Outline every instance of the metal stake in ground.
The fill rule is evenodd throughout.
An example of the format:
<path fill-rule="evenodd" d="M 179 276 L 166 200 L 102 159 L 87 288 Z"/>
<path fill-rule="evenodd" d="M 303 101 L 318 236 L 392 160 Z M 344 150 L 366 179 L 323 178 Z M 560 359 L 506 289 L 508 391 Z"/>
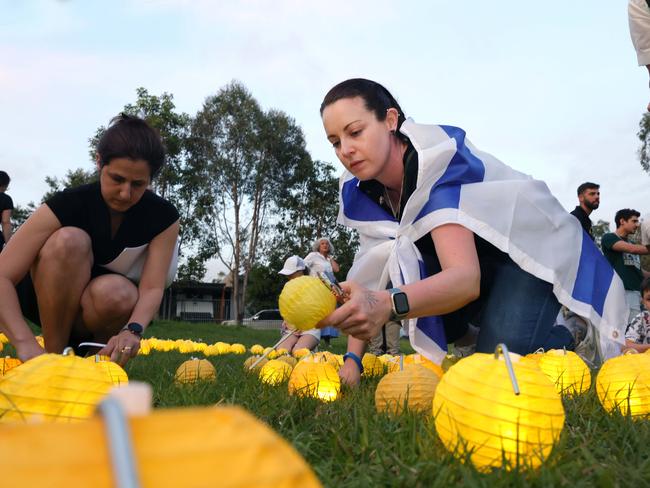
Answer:
<path fill-rule="evenodd" d="M 269 355 L 271 351 L 275 349 L 292 335 L 294 334 L 294 331 L 291 331 L 280 339 L 274 346 L 270 348 L 248 368 L 251 370 L 256 366 L 264 359 Z"/>

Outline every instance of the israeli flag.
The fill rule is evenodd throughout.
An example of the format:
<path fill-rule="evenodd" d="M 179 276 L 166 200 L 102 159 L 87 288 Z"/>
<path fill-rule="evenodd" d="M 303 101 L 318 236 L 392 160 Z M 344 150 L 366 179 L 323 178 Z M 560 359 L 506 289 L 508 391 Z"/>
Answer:
<path fill-rule="evenodd" d="M 338 222 L 359 231 L 361 245 L 347 278 L 375 290 L 384 290 L 389 280 L 396 286 L 415 282 L 426 277 L 422 257 L 414 243 L 434 228 L 449 223 L 462 225 L 510 256 L 522 269 L 551 284 L 558 301 L 577 314 L 588 319 L 597 331 L 601 357 L 605 359 L 620 354 L 628 312 L 622 282 L 576 219 L 566 211 L 553 196 L 545 183 L 512 169 L 491 155 L 477 149 L 466 139 L 464 131 L 458 127 L 416 124 L 410 118 L 401 126 L 401 132 L 409 138 L 419 156 L 417 186 L 404 208 L 400 223 L 358 188 L 359 180 L 347 171 L 340 178 L 340 205 Z M 441 317 L 424 317 L 408 320 L 409 338 L 414 349 L 439 364 L 446 354 L 446 342 Z"/>

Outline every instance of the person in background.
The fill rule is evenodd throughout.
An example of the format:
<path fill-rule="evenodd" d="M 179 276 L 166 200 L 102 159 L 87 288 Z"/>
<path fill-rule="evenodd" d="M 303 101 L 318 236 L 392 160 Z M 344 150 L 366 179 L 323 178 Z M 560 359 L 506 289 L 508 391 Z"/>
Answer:
<path fill-rule="evenodd" d="M 650 349 L 650 278 L 645 278 L 641 284 L 642 303 L 644 310 L 639 312 L 630 322 L 627 327 L 625 336 L 626 340 L 626 346 L 630 347 L 640 352 L 645 352 Z"/>
<path fill-rule="evenodd" d="M 333 256 L 334 249 L 329 239 L 324 237 L 316 239 L 312 246 L 312 251 L 304 259 L 305 263 L 309 268 L 311 276 L 317 276 L 319 272 L 324 272 L 335 273 L 339 271 L 339 266 Z M 326 326 L 321 329 L 321 339 L 329 348 L 331 339 L 339 336 L 339 331 L 334 327 Z"/>
<path fill-rule="evenodd" d="M 0 251 L 12 236 L 12 231 L 11 216 L 14 208 L 12 199 L 6 192 L 10 182 L 10 176 L 4 171 L 0 171 L 0 206 L 1 224 L 2 228 L 0 234 Z"/>
<path fill-rule="evenodd" d="M 291 336 L 280 344 L 277 349 L 285 349 L 292 353 L 299 349 L 305 348 L 313 351 L 318 346 L 321 336 L 321 331 L 317 328 L 304 331 L 295 330 L 289 323 L 288 325 L 284 320 L 281 327 L 281 332 L 283 336 L 291 332 Z M 308 270 L 303 259 L 298 256 L 294 255 L 286 259 L 282 268 L 279 273 L 287 278 L 288 281 L 304 275 L 308 274 Z"/>
<path fill-rule="evenodd" d="M 628 17 L 631 39 L 637 55 L 638 66 L 645 66 L 650 74 L 650 6 L 646 0 L 629 0 L 628 7 Z M 650 103 L 647 108 L 650 112 Z"/>
<path fill-rule="evenodd" d="M 399 321 L 389 321 L 383 325 L 379 334 L 369 341 L 369 345 L 368 348 L 369 352 L 378 356 L 384 354 L 396 355 L 400 353 L 400 334 L 402 326 Z"/>
<path fill-rule="evenodd" d="M 599 185 L 595 183 L 585 182 L 580 185 L 577 189 L 577 194 L 579 202 L 579 205 L 570 213 L 578 219 L 584 230 L 588 233 L 592 240 L 594 240 L 591 228 L 593 224 L 590 218 L 590 214 L 599 207 L 600 197 Z"/>
<path fill-rule="evenodd" d="M 20 359 L 24 361 L 46 352 L 61 353 L 66 346 L 76 346 L 87 341 L 107 343 L 99 352 L 122 365 L 137 354 L 143 332 L 159 309 L 165 287 L 170 284 L 175 274 L 178 254 L 179 214 L 175 206 L 147 189 L 165 161 L 165 149 L 158 132 L 141 119 L 123 114 L 114 118 L 98 141 L 96 159 L 99 181 L 58 192 L 38 208 L 20 227 L 0 255 L 0 327 L 15 348 Z M 46 351 L 40 346 L 24 317 L 42 328 Z"/>
<path fill-rule="evenodd" d="M 639 212 L 633 209 L 621 209 L 616 213 L 615 218 L 617 228 L 614 233 L 608 233 L 603 236 L 601 242 L 603 253 L 623 282 L 629 313 L 628 322 L 640 313 L 640 304 L 641 298 L 640 289 L 642 280 L 650 275 L 647 271 L 641 270 L 640 255 L 644 255 L 649 253 L 647 246 L 636 244 L 629 241 L 629 236 L 635 233 L 639 227 Z"/>

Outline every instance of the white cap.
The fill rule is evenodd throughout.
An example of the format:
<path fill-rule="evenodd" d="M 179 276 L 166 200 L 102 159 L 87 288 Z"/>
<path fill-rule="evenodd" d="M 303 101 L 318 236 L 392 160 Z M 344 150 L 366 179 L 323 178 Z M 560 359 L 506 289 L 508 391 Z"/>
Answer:
<path fill-rule="evenodd" d="M 285 275 L 287 276 L 299 271 L 305 270 L 306 266 L 302 258 L 298 256 L 294 255 L 285 260 L 283 269 L 279 271 L 279 274 Z"/>

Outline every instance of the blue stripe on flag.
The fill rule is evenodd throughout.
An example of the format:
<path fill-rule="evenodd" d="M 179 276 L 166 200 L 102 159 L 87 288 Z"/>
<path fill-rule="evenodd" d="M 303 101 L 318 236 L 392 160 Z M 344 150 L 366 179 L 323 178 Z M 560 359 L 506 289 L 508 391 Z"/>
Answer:
<path fill-rule="evenodd" d="M 602 317 L 605 301 L 613 278 L 614 270 L 606 259 L 600 252 L 587 233 L 583 230 L 582 246 L 579 264 L 576 279 L 572 293 L 572 297 L 577 300 L 586 303 L 591 304 L 595 311 Z"/>
<path fill-rule="evenodd" d="M 353 178 L 343 184 L 341 195 L 343 203 L 343 209 L 345 216 L 351 219 L 359 221 L 395 221 L 395 218 L 386 211 L 379 205 L 374 202 L 364 193 L 358 187 L 359 179 Z"/>
<path fill-rule="evenodd" d="M 450 138 L 455 139 L 457 148 L 455 154 L 449 163 L 444 173 L 431 189 L 428 201 L 421 210 L 415 220 L 416 221 L 434 211 L 445 208 L 459 208 L 461 185 L 483 181 L 485 169 L 482 161 L 470 152 L 464 143 L 466 133 L 462 129 L 451 126 L 440 126 Z"/>

